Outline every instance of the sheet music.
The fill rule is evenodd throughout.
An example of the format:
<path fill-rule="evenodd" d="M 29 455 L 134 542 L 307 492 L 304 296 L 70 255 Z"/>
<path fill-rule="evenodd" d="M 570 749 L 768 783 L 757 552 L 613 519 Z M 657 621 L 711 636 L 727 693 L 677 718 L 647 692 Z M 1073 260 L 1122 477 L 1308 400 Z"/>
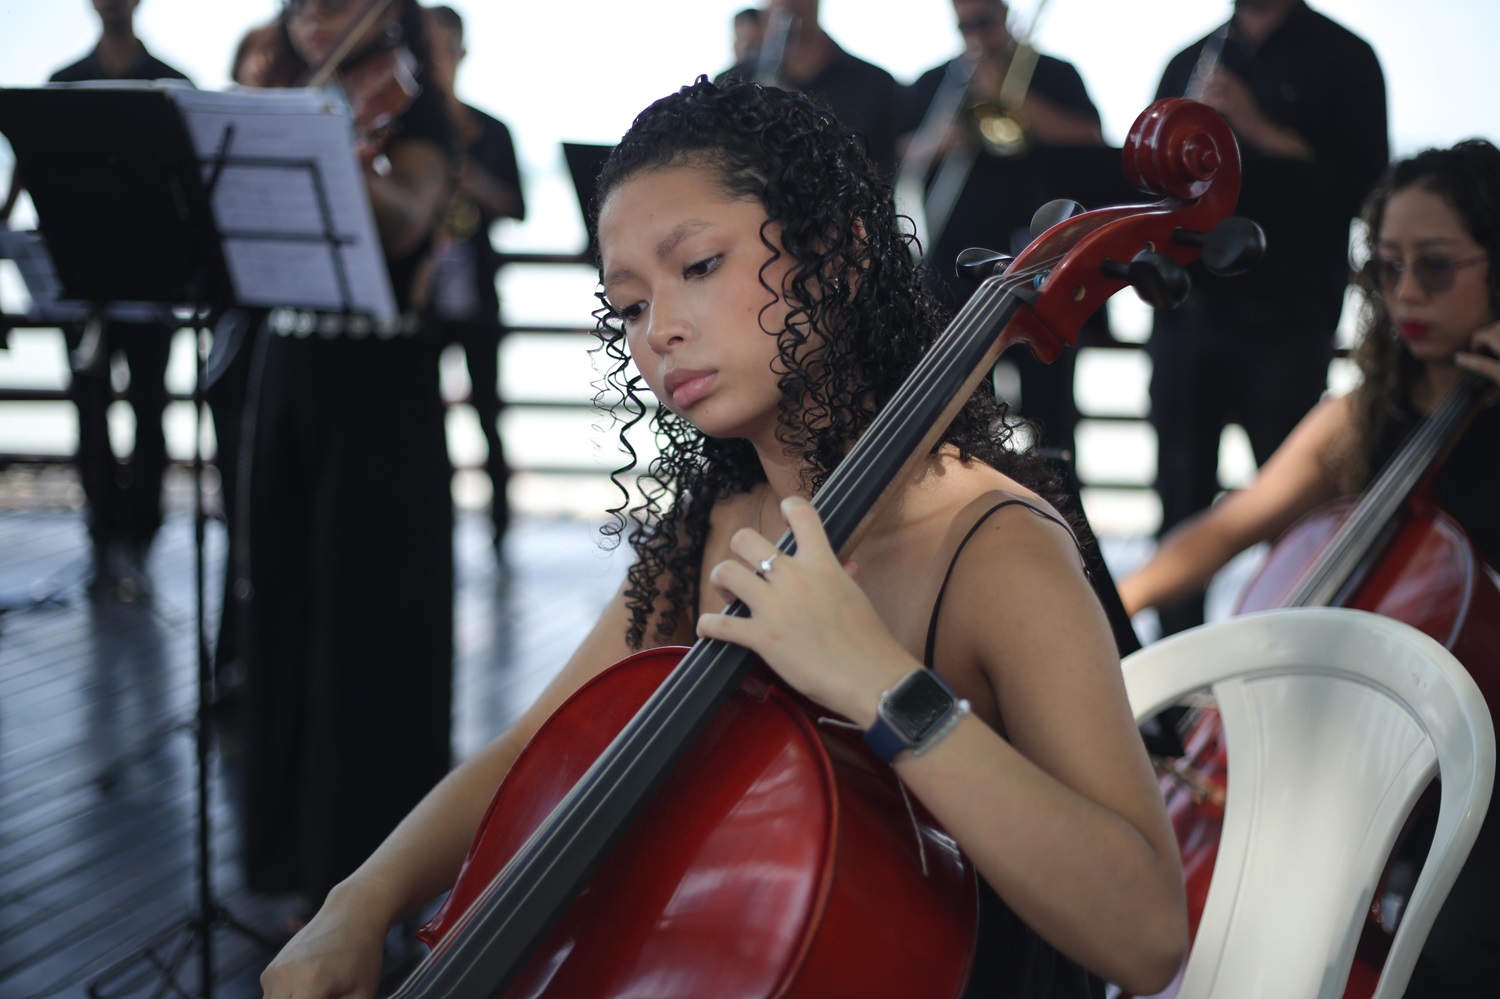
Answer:
<path fill-rule="evenodd" d="M 284 306 L 341 311 L 347 302 L 349 310 L 381 320 L 395 318 L 396 307 L 360 166 L 353 148 L 351 120 L 347 104 L 329 93 L 310 90 L 242 90 L 222 92 L 176 89 L 170 91 L 204 166 L 205 180 L 212 175 L 227 128 L 233 128 L 212 204 L 237 302 L 244 305 Z"/>

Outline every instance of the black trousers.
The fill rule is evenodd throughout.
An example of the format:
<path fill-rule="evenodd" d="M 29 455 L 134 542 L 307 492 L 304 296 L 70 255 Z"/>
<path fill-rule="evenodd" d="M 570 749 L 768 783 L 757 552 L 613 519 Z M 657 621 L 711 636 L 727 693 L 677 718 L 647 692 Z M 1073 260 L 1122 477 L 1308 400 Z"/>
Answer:
<path fill-rule="evenodd" d="M 1500 881 L 1500 818 L 1493 807 L 1486 816 L 1477 839 L 1428 936 L 1405 993 L 1406 999 L 1445 999 L 1457 996 L 1477 996 L 1491 994 L 1500 978 L 1500 918 L 1495 911 L 1494 888 Z"/>
<path fill-rule="evenodd" d="M 1072 459 L 1076 459 L 1076 429 L 1079 419 L 1074 387 L 1074 379 L 1077 353 L 1075 348 L 1066 348 L 1049 364 L 1036 359 L 1026 347 L 1018 346 L 1003 354 L 1003 362 L 1015 365 L 1020 383 L 1019 415 L 1034 423 L 1038 432 L 1037 446 L 1056 452 L 1065 452 Z"/>
<path fill-rule="evenodd" d="M 106 322 L 96 343 L 86 343 L 82 325 L 64 328 L 65 342 L 74 362 L 69 393 L 78 413 L 78 448 L 75 462 L 88 505 L 88 529 L 96 548 L 118 541 L 148 547 L 162 522 L 162 478 L 168 460 L 162 420 L 167 400 L 165 377 L 173 328 L 162 324 Z M 116 356 L 123 358 L 130 376 L 124 399 L 134 411 L 136 425 L 134 446 L 128 456 L 116 456 L 108 433 L 108 410 L 112 401 L 111 362 Z"/>
<path fill-rule="evenodd" d="M 1332 329 L 1297 329 L 1285 318 L 1279 328 L 1221 317 L 1212 322 L 1184 306 L 1184 313 L 1158 313 L 1147 351 L 1154 364 L 1150 383 L 1151 421 L 1157 437 L 1158 456 L 1156 486 L 1162 507 L 1161 534 L 1209 506 L 1219 492 L 1218 459 L 1222 429 L 1232 422 L 1245 428 L 1257 465 L 1262 465 L 1325 392 L 1332 349 Z M 1203 600 L 1201 596 L 1159 609 L 1163 635 L 1182 630 L 1203 622 Z"/>
<path fill-rule="evenodd" d="M 437 337 L 298 339 L 263 335 L 264 368 L 250 377 L 252 417 L 244 422 L 251 459 L 235 518 L 249 522 L 235 567 L 243 677 L 239 700 L 246 878 L 253 891 L 300 891 L 315 901 L 363 860 L 450 766 L 453 632 L 452 482 L 438 384 Z"/>
<path fill-rule="evenodd" d="M 470 402 L 480 423 L 487 445 L 485 468 L 492 484 L 493 497 L 491 510 L 497 542 L 507 529 L 509 521 L 509 506 L 507 494 L 509 472 L 499 428 L 499 418 L 503 404 L 498 391 L 499 365 L 498 351 L 502 330 L 497 323 L 445 321 L 439 326 L 439 337 L 445 343 L 457 343 L 462 346 L 471 383 Z"/>

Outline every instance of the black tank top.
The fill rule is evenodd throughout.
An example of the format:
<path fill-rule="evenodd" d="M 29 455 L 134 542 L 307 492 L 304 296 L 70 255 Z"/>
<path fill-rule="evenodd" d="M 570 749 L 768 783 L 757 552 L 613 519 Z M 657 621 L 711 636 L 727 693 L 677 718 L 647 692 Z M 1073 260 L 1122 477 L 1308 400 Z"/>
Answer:
<path fill-rule="evenodd" d="M 1105 983 L 1059 952 L 1021 921 L 982 878 L 978 878 L 979 898 L 979 918 L 974 960 L 963 999 L 1103 999 Z M 1059 518 L 1020 499 L 1011 499 L 997 503 L 980 516 L 961 541 L 953 555 L 933 607 L 925 645 L 924 664 L 932 669 L 942 599 L 961 553 L 979 528 L 997 511 L 1016 504 L 1073 532 Z"/>
<path fill-rule="evenodd" d="M 1491 565 L 1500 568 L 1500 443 L 1500 403 L 1487 407 L 1479 412 L 1446 458 L 1434 481 L 1434 487 L 1439 505 L 1457 520 Z"/>

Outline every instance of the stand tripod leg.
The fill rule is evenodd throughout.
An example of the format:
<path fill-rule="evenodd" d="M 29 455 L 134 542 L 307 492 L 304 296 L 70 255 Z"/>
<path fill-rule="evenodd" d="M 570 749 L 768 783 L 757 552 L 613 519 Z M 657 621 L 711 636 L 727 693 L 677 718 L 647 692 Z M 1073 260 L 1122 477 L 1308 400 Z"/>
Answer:
<path fill-rule="evenodd" d="M 152 938 L 136 952 L 113 965 L 92 981 L 86 990 L 90 999 L 110 999 L 135 993 L 153 972 L 161 977 L 152 999 L 174 996 L 184 999 L 212 999 L 215 982 L 214 932 L 221 929 L 232 931 L 272 954 L 279 948 L 275 942 L 235 919 L 215 898 L 212 885 L 209 779 L 211 740 L 209 718 L 214 698 L 212 660 L 207 630 L 205 536 L 207 518 L 204 505 L 202 440 L 205 408 L 203 377 L 208 332 L 201 309 L 194 312 L 197 377 L 193 398 L 197 418 L 193 461 L 194 489 L 197 671 L 197 701 L 195 723 L 196 805 L 196 870 L 197 912 Z M 199 959 L 198 992 L 189 992 L 180 980 L 185 964 L 195 953 Z"/>
<path fill-rule="evenodd" d="M 156 989 L 150 993 L 151 999 L 163 999 L 168 996 L 189 999 L 199 994 L 208 995 L 211 991 L 211 984 L 200 982 L 200 992 L 194 993 L 179 978 L 185 964 L 196 953 L 201 955 L 204 944 L 217 929 L 229 930 L 254 943 L 269 953 L 276 949 L 276 944 L 264 935 L 234 918 L 221 906 L 209 917 L 195 916 L 152 937 L 135 953 L 109 967 L 91 982 L 87 989 L 89 999 L 118 999 L 135 994 L 153 976 L 159 978 Z"/>

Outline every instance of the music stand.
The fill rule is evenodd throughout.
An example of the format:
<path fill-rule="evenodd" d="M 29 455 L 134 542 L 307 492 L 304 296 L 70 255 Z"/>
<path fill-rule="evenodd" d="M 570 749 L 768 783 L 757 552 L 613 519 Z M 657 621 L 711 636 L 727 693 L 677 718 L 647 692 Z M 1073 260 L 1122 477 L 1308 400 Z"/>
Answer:
<path fill-rule="evenodd" d="M 598 175 L 614 146 L 571 142 L 562 142 L 565 162 L 581 213 L 586 233 L 589 233 L 589 215 L 596 191 Z M 595 250 L 590 233 L 586 251 L 591 254 Z"/>
<path fill-rule="evenodd" d="M 198 685 L 195 718 L 198 910 L 103 972 L 87 989 L 97 999 L 136 965 L 147 963 L 166 977 L 160 992 L 188 995 L 175 981 L 182 964 L 198 949 L 201 996 L 211 999 L 214 984 L 213 933 L 228 928 L 274 952 L 273 942 L 233 918 L 213 893 L 208 779 L 214 678 L 206 623 L 202 430 L 209 318 L 233 306 L 272 304 L 329 308 L 386 318 L 394 307 L 358 170 L 345 117 L 321 98 L 303 92 L 260 99 L 248 94 L 215 94 L 173 85 L 135 83 L 103 86 L 71 85 L 0 91 L 0 130 L 9 138 L 26 181 L 64 298 L 85 303 L 98 315 L 120 302 L 146 302 L 186 308 L 195 333 L 196 378 L 193 393 L 196 427 L 193 457 Z M 271 186 L 285 187 L 288 176 L 303 177 L 306 198 L 269 206 L 263 199 Z M 279 116 L 301 111 L 300 127 L 262 127 Z M 219 187 L 228 167 L 239 171 L 234 183 Z M 287 257 L 298 273 L 286 275 Z"/>

